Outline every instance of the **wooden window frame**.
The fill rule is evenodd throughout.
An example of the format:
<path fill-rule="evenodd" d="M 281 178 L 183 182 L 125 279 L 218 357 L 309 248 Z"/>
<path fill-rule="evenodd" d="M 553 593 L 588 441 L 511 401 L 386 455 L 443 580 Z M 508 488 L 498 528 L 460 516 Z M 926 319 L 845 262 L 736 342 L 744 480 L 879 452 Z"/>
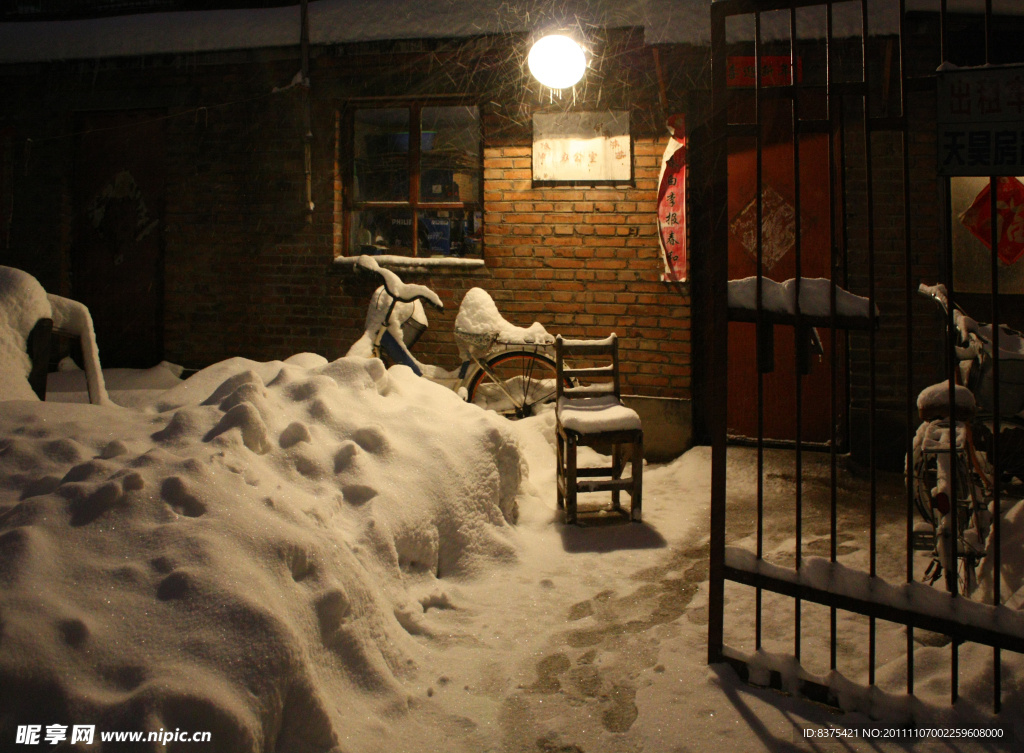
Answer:
<path fill-rule="evenodd" d="M 411 254 L 409 258 L 420 258 L 418 224 L 421 211 L 483 211 L 483 151 L 484 141 L 482 108 L 477 101 L 448 97 L 436 98 L 426 96 L 411 98 L 357 98 L 338 103 L 335 120 L 335 244 L 336 258 L 354 257 L 351 244 L 352 216 L 354 212 L 376 209 L 409 209 L 412 213 Z M 480 118 L 478 199 L 474 202 L 434 202 L 421 200 L 421 115 L 423 107 L 476 107 Z M 355 113 L 361 109 L 389 109 L 409 109 L 409 201 L 354 201 L 354 163 Z M 340 214 L 340 244 L 336 241 Z M 483 258 L 482 233 L 479 258 Z"/>

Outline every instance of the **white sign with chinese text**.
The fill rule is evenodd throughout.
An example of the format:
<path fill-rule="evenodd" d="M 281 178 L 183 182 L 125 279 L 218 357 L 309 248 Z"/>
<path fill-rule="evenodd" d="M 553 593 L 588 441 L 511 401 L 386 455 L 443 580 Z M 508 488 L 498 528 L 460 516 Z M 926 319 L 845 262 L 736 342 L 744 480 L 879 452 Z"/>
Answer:
<path fill-rule="evenodd" d="M 629 126 L 629 113 L 624 111 L 535 114 L 533 118 L 533 181 L 628 182 L 631 178 L 631 146 Z"/>
<path fill-rule="evenodd" d="M 1014 176 L 1024 172 L 1024 66 L 1003 66 L 943 71 L 938 77 L 938 173 L 947 176 Z"/>

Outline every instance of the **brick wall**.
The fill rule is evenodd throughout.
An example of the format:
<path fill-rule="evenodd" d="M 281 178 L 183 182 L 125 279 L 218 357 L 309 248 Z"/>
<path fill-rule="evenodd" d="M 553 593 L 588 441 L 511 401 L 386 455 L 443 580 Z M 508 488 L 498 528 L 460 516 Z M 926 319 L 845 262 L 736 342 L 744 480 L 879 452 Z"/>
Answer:
<path fill-rule="evenodd" d="M 487 286 L 501 309 L 511 318 L 539 320 L 552 331 L 575 337 L 603 337 L 614 331 L 620 336 L 620 360 L 625 392 L 659 396 L 689 397 L 691 367 L 689 294 L 684 287 L 658 281 L 662 267 L 657 239 L 656 210 L 657 176 L 667 139 L 643 137 L 634 140 L 635 188 L 531 188 L 531 150 L 529 146 L 497 146 L 484 149 L 485 247 L 490 279 Z"/>

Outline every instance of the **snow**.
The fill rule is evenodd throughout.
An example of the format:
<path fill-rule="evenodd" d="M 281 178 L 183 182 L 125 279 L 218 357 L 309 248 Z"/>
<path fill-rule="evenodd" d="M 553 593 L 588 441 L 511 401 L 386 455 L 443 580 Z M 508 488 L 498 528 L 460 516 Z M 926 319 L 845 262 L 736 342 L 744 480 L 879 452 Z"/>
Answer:
<path fill-rule="evenodd" d="M 54 329 L 79 337 L 81 345 L 90 402 L 99 405 L 110 403 L 105 385 L 103 373 L 100 366 L 100 358 L 91 317 L 87 307 L 79 302 L 49 294 L 48 298 L 51 306 Z"/>
<path fill-rule="evenodd" d="M 965 644 L 961 651 L 961 702 L 948 706 L 948 648 L 917 647 L 917 696 L 902 695 L 904 635 L 899 627 L 878 622 L 878 687 L 868 690 L 857 668 L 820 678 L 837 690 L 845 715 L 740 683 L 729 668 L 706 666 L 707 576 L 710 450 L 699 446 L 667 465 L 644 468 L 645 522 L 563 526 L 555 506 L 555 410 L 513 423 L 464 403 L 451 391 L 377 360 L 297 355 L 282 362 L 224 361 L 174 385 L 143 408 L 9 401 L 0 405 L 0 737 L 17 724 L 86 723 L 100 729 L 208 729 L 218 750 L 352 751 L 512 751 L 761 750 L 792 749 L 796 725 L 860 727 L 875 719 L 928 726 L 1001 726 L 1008 738 L 994 750 L 1013 750 L 1024 732 L 1024 661 L 1004 651 L 1004 715 L 991 716 L 985 673 L 992 650 Z M 861 574 L 866 547 L 862 523 L 842 519 L 841 567 L 810 558 L 802 576 L 949 613 L 949 597 L 937 588 L 905 587 L 890 575 L 866 585 Z M 815 676 L 828 624 L 806 606 L 803 670 L 781 649 L 793 604 L 765 594 L 766 645 L 754 668 L 782 665 L 788 677 Z M 752 509 L 754 450 L 729 449 L 730 530 L 739 537 Z M 1024 557 L 1008 556 L 1024 534 L 1024 505 L 1016 504 L 1004 518 L 1004 583 L 1014 608 L 1023 602 Z M 774 496 L 792 470 L 792 455 L 768 450 L 765 458 L 767 513 L 792 518 Z M 727 587 L 727 630 L 752 622 L 753 590 Z M 853 615 L 840 614 L 840 633 L 860 635 L 840 645 L 840 662 L 863 657 L 866 631 Z M 806 454 L 806 525 L 815 527 L 815 492 L 828 456 Z M 839 487 L 841 514 L 865 509 L 867 481 L 846 478 Z M 880 573 L 906 522 L 881 509 Z M 987 608 L 961 599 L 956 609 L 983 625 Z M 608 463 L 589 448 L 579 449 L 581 467 Z M 606 504 L 606 495 L 585 494 L 580 508 Z M 140 386 L 158 375 L 131 374 L 126 383 Z M 744 638 L 730 632 L 728 642 L 743 651 Z M 901 476 L 893 482 L 902 504 Z"/>
<path fill-rule="evenodd" d="M 830 316 L 830 280 L 823 278 L 800 278 L 800 310 L 803 315 L 814 316 Z M 790 279 L 780 283 L 762 276 L 762 305 L 764 310 L 776 313 L 796 314 L 796 279 Z M 749 310 L 756 310 L 757 276 L 728 281 L 728 307 Z M 870 310 L 868 298 L 856 295 L 836 286 L 836 314 L 840 316 L 867 318 Z"/>
<path fill-rule="evenodd" d="M 438 308 L 443 310 L 443 302 L 433 290 L 426 286 L 415 284 L 405 283 L 393 272 L 385 267 L 381 267 L 373 257 L 363 255 L 358 258 L 357 263 L 359 267 L 365 270 L 379 274 L 384 279 L 386 289 L 396 298 L 403 302 L 411 302 L 417 298 L 424 298 Z"/>
<path fill-rule="evenodd" d="M 183 370 L 181 366 L 164 361 L 148 369 L 129 369 L 125 368 L 103 369 L 102 375 L 110 401 L 119 406 L 143 409 L 150 405 L 166 391 L 180 383 Z M 69 356 L 59 363 L 59 371 L 48 374 L 47 383 L 46 402 L 90 403 L 86 375 Z"/>
<path fill-rule="evenodd" d="M 637 413 L 624 405 L 614 394 L 595 397 L 571 398 L 563 397 L 558 400 L 557 409 L 559 419 L 564 428 L 581 433 L 591 433 L 607 431 L 620 431 L 641 429 L 641 421 Z"/>
<path fill-rule="evenodd" d="M 803 561 L 800 570 L 781 567 L 756 558 L 753 552 L 737 547 L 726 547 L 726 566 L 797 584 L 808 586 L 851 598 L 874 601 L 881 604 L 981 628 L 994 629 L 1024 638 L 1024 613 L 1003 606 L 997 607 L 963 598 L 953 599 L 945 592 L 921 583 L 891 584 L 882 579 L 820 557 L 812 557 Z"/>
<path fill-rule="evenodd" d="M 949 380 L 929 386 L 920 392 L 917 401 L 918 410 L 922 418 L 931 415 L 936 417 L 940 414 L 948 417 L 949 397 Z M 955 400 L 958 420 L 968 420 L 974 416 L 976 409 L 976 404 L 974 396 L 969 389 L 961 385 L 955 385 Z"/>
<path fill-rule="evenodd" d="M 417 268 L 431 269 L 438 268 L 447 268 L 470 269 L 483 267 L 485 263 L 483 259 L 455 257 L 414 257 L 384 254 L 372 257 L 377 263 L 388 267 Z M 361 257 L 342 257 L 334 258 L 333 264 L 337 266 L 355 266 Z"/>
<path fill-rule="evenodd" d="M 461 352 L 474 346 L 474 342 L 482 338 L 488 347 L 495 340 L 500 343 L 513 345 L 552 344 L 554 339 L 539 322 L 534 322 L 527 328 L 516 326 L 504 319 L 491 296 L 483 289 L 474 287 L 467 291 L 461 303 L 455 323 L 456 336 Z M 468 353 L 462 353 L 463 361 L 468 358 Z"/>
<path fill-rule="evenodd" d="M 517 3 L 471 0 L 448 0 L 444 3 L 421 3 L 410 0 L 391 0 L 385 4 L 343 0 L 320 0 L 309 5 L 310 43 L 320 45 L 399 39 L 472 37 L 484 34 L 531 33 L 547 27 L 574 27 L 585 32 L 592 27 L 642 26 L 648 44 L 682 43 L 707 45 L 710 41 L 710 0 L 653 0 L 626 3 L 602 0 L 553 4 L 532 0 Z M 300 12 L 297 5 L 291 7 L 142 14 L 106 18 L 44 22 L 7 22 L 0 25 L 0 63 L 166 54 L 183 54 L 256 48 L 298 46 Z M 895 33 L 898 27 L 898 4 L 886 1 L 869 3 L 869 25 L 872 34 Z M 836 37 L 859 35 L 862 25 L 857 3 L 839 3 L 834 9 L 833 32 Z M 821 38 L 826 34 L 823 11 L 798 9 L 798 34 L 803 38 Z M 789 14 L 767 13 L 762 18 L 762 40 L 789 39 Z M 949 4 L 950 12 L 983 12 L 982 0 L 954 0 Z M 729 39 L 751 39 L 754 25 L 740 22 L 729 24 Z M 908 0 L 907 10 L 936 11 L 933 0 Z M 995 12 L 1014 15 L 1024 13 L 1019 4 L 996 4 Z"/>
<path fill-rule="evenodd" d="M 424 651 L 415 639 L 438 636 L 428 612 L 454 606 L 447 586 L 486 567 L 518 558 L 513 531 L 527 469 L 512 425 L 399 366 L 386 372 L 379 360 L 345 359 L 318 366 L 233 359 L 204 370 L 165 393 L 161 414 L 105 406 L 9 402 L 0 409 L 0 542 L 3 630 L 0 652 L 0 725 L 7 736 L 11 719 L 55 714 L 111 727 L 194 728 L 199 720 L 223 749 L 326 750 L 356 731 L 378 735 L 376 719 L 409 711 L 408 683 Z"/>

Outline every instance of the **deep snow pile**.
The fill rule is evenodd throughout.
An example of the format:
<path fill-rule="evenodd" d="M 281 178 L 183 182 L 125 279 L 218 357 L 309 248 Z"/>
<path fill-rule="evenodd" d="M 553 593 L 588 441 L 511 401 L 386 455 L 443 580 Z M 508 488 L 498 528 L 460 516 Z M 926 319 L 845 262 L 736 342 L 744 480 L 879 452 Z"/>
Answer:
<path fill-rule="evenodd" d="M 16 724 L 86 723 L 108 730 L 209 729 L 217 750 L 369 750 L 384 729 L 380 720 L 405 713 L 408 699 L 401 682 L 415 676 L 424 647 L 411 636 L 432 636 L 434 610 L 452 606 L 447 587 L 489 563 L 516 559 L 512 530 L 524 486 L 525 462 L 510 424 L 399 366 L 386 372 L 379 360 L 345 358 L 331 363 L 306 353 L 283 362 L 257 363 L 238 358 L 216 364 L 163 394 L 153 413 L 100 406 L 11 401 L 0 406 L 0 739 L 12 740 Z"/>

